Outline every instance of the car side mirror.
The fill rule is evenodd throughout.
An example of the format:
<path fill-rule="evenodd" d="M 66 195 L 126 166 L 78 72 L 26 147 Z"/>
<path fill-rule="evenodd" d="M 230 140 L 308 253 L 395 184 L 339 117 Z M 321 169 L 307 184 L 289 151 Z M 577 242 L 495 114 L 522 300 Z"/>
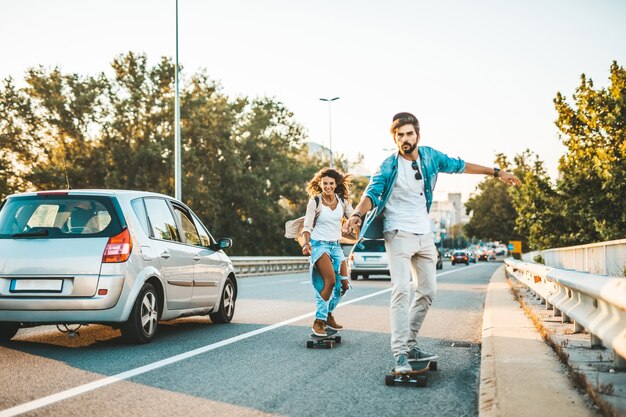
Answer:
<path fill-rule="evenodd" d="M 233 244 L 232 239 L 228 238 L 222 238 L 218 240 L 215 246 L 216 248 L 216 250 L 224 250 L 230 248 L 232 245 Z"/>

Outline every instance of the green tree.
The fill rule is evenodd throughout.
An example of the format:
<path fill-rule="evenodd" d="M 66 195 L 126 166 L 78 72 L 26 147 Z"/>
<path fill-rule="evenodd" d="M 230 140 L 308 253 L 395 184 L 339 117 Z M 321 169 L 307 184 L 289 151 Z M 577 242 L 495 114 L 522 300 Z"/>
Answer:
<path fill-rule="evenodd" d="M 610 69 L 610 84 L 608 88 L 594 89 L 593 81 L 582 74 L 581 83 L 573 96 L 574 106 L 570 105 L 562 94 L 558 93 L 554 101 L 558 116 L 556 124 L 560 131 L 560 137 L 567 150 L 566 154 L 560 159 L 559 166 L 561 177 L 557 185 L 559 193 L 563 196 L 563 212 L 571 219 L 570 228 L 561 231 L 566 235 L 564 239 L 572 244 L 579 244 L 623 238 L 626 234 L 626 141 L 626 71 L 614 61 Z"/>
<path fill-rule="evenodd" d="M 6 80 L 0 90 L 0 172 L 6 175 L 0 185 L 2 195 L 18 190 L 71 188 L 120 188 L 145 190 L 173 194 L 174 148 L 173 120 L 174 112 L 174 64 L 164 57 L 154 66 L 148 65 L 146 56 L 132 53 L 117 56 L 112 63 L 113 77 L 63 74 L 59 68 L 48 70 L 41 67 L 27 70 L 24 88 L 16 88 L 11 79 Z M 270 98 L 249 99 L 245 97 L 230 99 L 204 72 L 189 77 L 181 88 L 182 172 L 183 198 L 207 224 L 214 235 L 234 237 L 235 244 L 231 254 L 250 255 L 274 255 L 299 252 L 296 244 L 284 238 L 284 222 L 306 203 L 305 184 L 319 167 L 319 161 L 308 156 L 303 129 L 284 105 Z"/>
<path fill-rule="evenodd" d="M 512 204 L 511 198 L 508 192 L 507 185 L 493 178 L 487 178 L 480 183 L 477 187 L 477 193 L 472 196 L 465 204 L 467 214 L 471 214 L 470 220 L 464 227 L 464 231 L 467 236 L 485 240 L 506 241 L 519 238 L 515 230 L 516 211 Z"/>

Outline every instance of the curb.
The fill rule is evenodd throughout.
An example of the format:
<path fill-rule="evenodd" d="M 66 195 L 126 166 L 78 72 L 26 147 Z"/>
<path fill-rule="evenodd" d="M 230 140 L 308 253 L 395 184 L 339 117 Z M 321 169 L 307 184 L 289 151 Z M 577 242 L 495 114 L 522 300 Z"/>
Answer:
<path fill-rule="evenodd" d="M 530 417 L 560 415 L 571 417 L 594 416 L 598 415 L 583 399 L 567 377 L 567 371 L 550 347 L 545 344 L 531 320 L 526 315 L 514 297 L 502 266 L 492 276 L 487 289 L 482 330 L 481 371 L 479 394 L 479 417 Z"/>

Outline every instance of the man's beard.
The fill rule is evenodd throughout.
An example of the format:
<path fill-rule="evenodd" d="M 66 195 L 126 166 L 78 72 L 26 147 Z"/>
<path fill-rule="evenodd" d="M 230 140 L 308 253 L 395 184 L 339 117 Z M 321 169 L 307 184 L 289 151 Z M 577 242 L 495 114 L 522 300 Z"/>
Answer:
<path fill-rule="evenodd" d="M 417 143 L 413 144 L 406 150 L 404 149 L 404 145 L 409 144 L 406 142 L 404 143 L 403 143 L 399 150 L 401 151 L 399 152 L 405 155 L 410 155 L 416 149 L 417 145 Z"/>

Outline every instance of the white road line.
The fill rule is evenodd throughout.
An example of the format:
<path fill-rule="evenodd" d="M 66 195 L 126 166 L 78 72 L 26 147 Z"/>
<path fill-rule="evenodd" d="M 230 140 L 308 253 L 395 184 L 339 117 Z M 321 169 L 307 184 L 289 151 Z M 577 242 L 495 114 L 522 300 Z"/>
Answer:
<path fill-rule="evenodd" d="M 234 343 L 290 324 L 315 315 L 315 312 L 310 312 L 281 322 L 246 333 L 174 356 L 140 367 L 82 385 L 6 409 L 0 411 L 0 417 L 11 417 L 38 409 L 69 398 L 77 396 L 151 371 Z M 391 291 L 391 287 L 380 291 L 350 300 L 341 302 L 337 308 L 354 303 L 386 293 Z M 457 269 L 437 274 L 440 276 L 463 270 L 464 269 Z"/>

